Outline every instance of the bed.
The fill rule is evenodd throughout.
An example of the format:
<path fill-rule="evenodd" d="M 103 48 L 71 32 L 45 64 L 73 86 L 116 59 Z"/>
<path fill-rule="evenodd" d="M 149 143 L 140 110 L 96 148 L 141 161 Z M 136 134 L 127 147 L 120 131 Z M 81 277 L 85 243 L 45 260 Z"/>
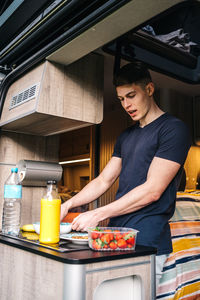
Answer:
<path fill-rule="evenodd" d="M 158 287 L 156 300 L 176 300 L 180 299 L 189 300 L 200 300 L 200 191 L 194 191 L 192 192 L 178 192 L 177 196 L 176 209 L 174 215 L 170 221 L 171 234 L 172 234 L 173 251 L 169 256 L 165 263 L 162 276 Z"/>

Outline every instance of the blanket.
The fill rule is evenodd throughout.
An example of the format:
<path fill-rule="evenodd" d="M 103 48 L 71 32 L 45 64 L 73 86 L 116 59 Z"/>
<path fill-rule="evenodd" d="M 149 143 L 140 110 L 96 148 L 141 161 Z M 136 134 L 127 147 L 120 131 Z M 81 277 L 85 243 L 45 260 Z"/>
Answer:
<path fill-rule="evenodd" d="M 172 236 L 173 251 L 169 256 L 164 265 L 163 274 L 158 287 L 156 299 L 165 300 L 176 300 L 180 299 L 189 300 L 200 300 L 200 205 L 199 196 L 194 196 L 185 194 L 183 195 L 177 195 L 177 201 L 174 215 L 170 221 L 171 234 Z"/>

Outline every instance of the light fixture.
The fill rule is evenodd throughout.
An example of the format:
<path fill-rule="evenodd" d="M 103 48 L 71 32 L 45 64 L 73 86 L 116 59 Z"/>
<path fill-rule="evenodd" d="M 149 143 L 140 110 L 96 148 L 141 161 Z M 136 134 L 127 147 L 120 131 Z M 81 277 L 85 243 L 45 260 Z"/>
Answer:
<path fill-rule="evenodd" d="M 84 158 L 86 159 L 82 159 L 72 160 L 59 162 L 59 164 L 62 164 L 60 165 L 64 164 L 68 164 L 80 162 L 90 161 L 90 158 Z"/>

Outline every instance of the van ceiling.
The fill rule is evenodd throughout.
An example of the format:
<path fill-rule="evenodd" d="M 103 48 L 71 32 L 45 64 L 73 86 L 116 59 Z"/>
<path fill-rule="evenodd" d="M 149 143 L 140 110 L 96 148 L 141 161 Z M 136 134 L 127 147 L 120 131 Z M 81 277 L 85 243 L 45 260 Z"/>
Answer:
<path fill-rule="evenodd" d="M 42 0 L 38 1 L 32 0 L 24 1 L 26 0 L 13 0 L 15 1 L 7 0 L 0 0 L 0 37 L 1 35 L 0 44 L 0 50 L 4 47 L 26 27 L 28 23 L 48 5 L 53 1 L 46 0 Z"/>
<path fill-rule="evenodd" d="M 48 49 L 48 53 L 52 53 L 56 49 L 60 47 L 68 41 L 83 32 L 87 28 L 119 8 L 131 0 L 92 0 L 54 0 L 56 1 L 44 0 L 39 1 L 31 0 L 15 0 L 3 13 L 0 17 L 0 34 L 3 38 L 0 42 L 0 65 L 6 64 L 14 68 L 38 52 Z M 16 6 L 16 10 L 12 7 L 15 2 Z"/>
<path fill-rule="evenodd" d="M 146 63 L 150 69 L 192 84 L 200 83 L 200 37 L 199 33 L 200 21 L 200 1 L 187 1 L 176 6 L 151 20 L 146 24 L 137 29 L 132 30 L 103 47 L 104 51 L 113 55 L 116 57 L 116 61 L 115 70 L 119 67 L 120 58 L 122 58 L 128 61 L 140 60 Z"/>
<path fill-rule="evenodd" d="M 99 21 L 97 20 L 96 24 L 95 24 L 84 31 L 53 53 L 47 57 L 47 59 L 64 64 L 68 64 L 76 60 L 92 51 L 121 36 L 134 28 L 137 28 L 149 20 L 153 18 L 161 13 L 166 10 L 184 1 L 178 0 L 171 1 L 171 0 L 160 1 L 156 0 L 147 1 L 145 0 L 133 0 L 129 1 L 119 9 L 110 14 L 105 18 Z"/>
<path fill-rule="evenodd" d="M 189 0 L 148 0 L 104 0 L 100 1 L 78 0 L 42 0 L 38 1 L 32 0 L 4 0 L 4 6 L 1 10 L 0 19 L 0 35 L 2 38 L 0 41 L 0 72 L 3 67 L 17 70 L 17 66 L 22 66 L 24 62 L 30 65 L 29 60 L 32 59 L 32 65 L 45 58 L 52 61 L 67 65 L 95 50 L 100 48 L 116 57 L 119 56 L 127 60 L 137 59 L 145 61 L 149 66 L 149 68 L 180 79 L 187 82 L 198 83 L 200 78 L 199 75 L 200 62 L 198 58 L 190 55 L 186 55 L 161 43 L 159 48 L 154 46 L 155 42 L 150 38 L 142 37 L 138 30 L 147 25 L 157 21 L 162 17 L 170 16 L 170 12 L 173 11 L 179 12 L 180 7 L 185 7 L 194 3 L 200 4 L 200 0 L 193 1 Z M 128 54 L 121 48 L 118 52 L 117 45 L 119 41 L 125 43 L 126 48 L 130 50 Z M 170 17 L 166 20 L 170 21 Z"/>
<path fill-rule="evenodd" d="M 13 1 L 14 0 L 0 0 L 0 17 L 4 11 L 8 8 Z"/>
<path fill-rule="evenodd" d="M 199 35 L 200 17 L 200 1 L 173 1 L 173 6 L 171 1 L 150 1 L 136 0 L 129 2 L 121 8 L 95 24 L 69 42 L 47 57 L 49 60 L 64 64 L 68 64 L 96 49 L 102 47 L 103 51 L 115 56 L 118 65 L 120 61 L 119 57 L 129 61 L 137 59 L 146 63 L 150 69 L 164 74 L 185 82 L 195 84 L 200 82 L 200 39 Z M 180 32 L 179 36 L 174 38 L 171 44 L 157 39 L 169 34 L 177 34 L 176 31 Z M 159 34 L 151 35 L 141 29 L 149 26 L 152 25 Z M 181 34 L 187 40 L 184 45 L 179 43 Z M 115 65 L 115 69 L 120 66 Z"/>

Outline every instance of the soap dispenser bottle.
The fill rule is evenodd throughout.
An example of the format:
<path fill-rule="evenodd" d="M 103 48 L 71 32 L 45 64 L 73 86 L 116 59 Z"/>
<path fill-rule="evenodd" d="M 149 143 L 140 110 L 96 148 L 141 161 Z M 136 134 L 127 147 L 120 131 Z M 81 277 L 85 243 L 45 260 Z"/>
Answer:
<path fill-rule="evenodd" d="M 60 238 L 60 218 L 61 200 L 59 195 L 58 194 L 57 190 L 56 181 L 48 181 L 47 184 L 47 192 L 45 196 L 41 199 L 40 222 L 40 234 L 39 239 L 40 243 L 49 244 L 55 244 L 59 242 Z"/>

